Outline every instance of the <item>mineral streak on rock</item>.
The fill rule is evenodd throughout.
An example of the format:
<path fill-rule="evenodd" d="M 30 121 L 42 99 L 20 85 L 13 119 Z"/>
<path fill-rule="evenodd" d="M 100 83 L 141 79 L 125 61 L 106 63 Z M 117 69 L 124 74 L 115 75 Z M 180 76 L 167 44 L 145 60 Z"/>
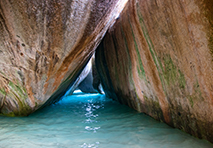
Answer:
<path fill-rule="evenodd" d="M 207 139 L 213 143 L 213 54 L 212 50 L 213 44 L 212 40 L 213 18 L 213 3 L 209 0 L 196 0 L 192 1 L 174 0 L 175 1 L 167 0 L 129 0 L 116 23 L 109 29 L 96 52 L 96 63 L 106 95 L 141 112 L 143 112 L 174 127 L 178 128 L 195 136 Z"/>
<path fill-rule="evenodd" d="M 108 0 L 104 1 L 96 0 L 0 0 L 0 81 L 0 113 L 5 115 L 14 116 L 20 116 L 27 115 L 36 110 L 44 104 L 47 105 L 57 101 L 64 95 L 67 90 L 73 84 L 80 73 L 93 54 L 95 49 L 99 43 L 108 28 L 114 21 L 124 6 L 127 0 Z"/>

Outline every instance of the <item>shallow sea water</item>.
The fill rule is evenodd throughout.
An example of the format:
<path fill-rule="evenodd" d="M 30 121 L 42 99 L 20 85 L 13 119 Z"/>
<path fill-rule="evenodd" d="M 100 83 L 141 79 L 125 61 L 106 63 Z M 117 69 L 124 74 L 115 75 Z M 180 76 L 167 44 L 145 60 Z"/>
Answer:
<path fill-rule="evenodd" d="M 0 117 L 0 148 L 93 148 L 97 147 L 102 148 L 213 148 L 213 144 L 206 141 L 195 138 L 179 130 L 170 127 L 163 123 L 156 121 L 148 116 L 137 112 L 127 107 L 109 99 L 102 95 L 93 94 L 93 95 L 77 93 L 75 95 L 66 97 L 58 103 L 42 109 L 27 117 L 17 117 L 13 118 L 5 117 Z"/>

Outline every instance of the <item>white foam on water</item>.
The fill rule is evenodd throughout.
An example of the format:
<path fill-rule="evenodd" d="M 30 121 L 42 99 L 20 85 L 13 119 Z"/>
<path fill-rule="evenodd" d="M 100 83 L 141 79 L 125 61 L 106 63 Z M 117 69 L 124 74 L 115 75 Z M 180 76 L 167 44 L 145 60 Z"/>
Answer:
<path fill-rule="evenodd" d="M 0 148 L 77 148 L 213 148 L 213 144 L 206 141 L 195 138 L 179 130 L 170 127 L 163 123 L 161 123 L 141 113 L 139 113 L 127 107 L 109 99 L 102 95 L 94 94 L 90 95 L 77 92 L 77 94 L 73 96 L 68 96 L 56 104 L 47 107 L 27 117 L 18 117 L 12 118 L 4 117 L 0 117 Z"/>

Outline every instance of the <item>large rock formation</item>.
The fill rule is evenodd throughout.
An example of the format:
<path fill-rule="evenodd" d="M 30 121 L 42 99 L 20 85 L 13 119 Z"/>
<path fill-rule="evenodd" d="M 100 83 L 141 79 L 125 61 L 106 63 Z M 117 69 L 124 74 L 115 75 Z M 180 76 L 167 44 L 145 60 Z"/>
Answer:
<path fill-rule="evenodd" d="M 71 93 L 79 83 L 88 73 L 86 65 L 90 59 L 105 33 L 107 29 L 111 26 L 97 50 L 96 59 L 96 65 L 106 94 L 122 103 L 147 114 L 172 126 L 179 128 L 200 138 L 206 138 L 213 143 L 213 27 L 213 3 L 209 0 L 196 0 L 192 1 L 176 0 L 129 0 L 124 10 L 113 26 L 114 21 L 128 0 L 30 0 L 0 0 L 0 110 L 0 114 L 11 116 L 21 116 L 30 114 L 39 108 L 57 101 L 70 89 Z M 97 83 L 93 83 L 93 87 L 98 88 L 100 82 L 97 78 Z"/>
<path fill-rule="evenodd" d="M 93 54 L 96 47 L 99 43 L 107 29 L 112 24 L 127 0 L 107 0 L 105 1 L 95 0 L 13 0 L 0 0 L 0 87 L 0 113 L 5 115 L 14 116 L 28 115 L 40 107 L 54 102 L 60 99 L 73 84 L 80 73 Z"/>
<path fill-rule="evenodd" d="M 96 52 L 96 65 L 101 77 L 103 87 L 107 95 L 141 112 L 143 112 L 174 127 L 176 127 L 200 138 L 206 138 L 213 143 L 213 48 L 213 3 L 209 0 L 196 0 L 192 1 L 174 0 L 129 0 L 125 8 L 121 14 L 117 22 L 110 28 Z"/>

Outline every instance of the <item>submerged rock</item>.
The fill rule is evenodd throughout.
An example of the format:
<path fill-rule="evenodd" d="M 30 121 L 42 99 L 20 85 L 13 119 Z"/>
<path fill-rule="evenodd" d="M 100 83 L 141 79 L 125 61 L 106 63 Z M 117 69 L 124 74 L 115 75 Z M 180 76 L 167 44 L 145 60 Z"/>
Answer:
<path fill-rule="evenodd" d="M 125 8 L 116 23 L 108 31 L 96 52 L 96 63 L 106 95 L 141 112 L 143 112 L 158 120 L 163 121 L 172 126 L 198 137 L 207 139 L 213 143 L 213 48 L 213 44 L 212 40 L 213 34 L 213 3 L 209 0 L 181 1 L 161 0 L 163 1 L 135 0 L 129 0 Z"/>
<path fill-rule="evenodd" d="M 1 0 L 0 3 L 0 86 L 0 113 L 5 115 L 14 116 L 19 116 L 28 115 L 42 106 L 57 102 L 73 84 L 80 73 L 93 54 L 95 49 L 101 40 L 107 29 L 113 22 L 125 5 L 126 0 L 101 1 L 97 0 L 34 0 L 30 1 L 22 0 Z"/>

